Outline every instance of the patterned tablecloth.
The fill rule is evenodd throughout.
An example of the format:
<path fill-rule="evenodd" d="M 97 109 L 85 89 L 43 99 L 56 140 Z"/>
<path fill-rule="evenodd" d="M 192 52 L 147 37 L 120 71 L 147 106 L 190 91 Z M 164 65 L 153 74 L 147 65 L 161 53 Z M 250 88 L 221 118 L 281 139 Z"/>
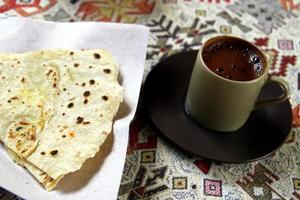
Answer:
<path fill-rule="evenodd" d="M 156 63 L 170 55 L 182 51 L 199 48 L 203 40 L 217 34 L 233 34 L 247 39 L 259 46 L 269 55 L 271 64 L 271 73 L 282 77 L 290 83 L 291 95 L 290 99 L 293 109 L 293 128 L 281 149 L 271 156 L 260 161 L 246 164 L 229 164 L 212 162 L 204 159 L 187 156 L 172 146 L 151 127 L 142 115 L 143 111 L 141 104 L 131 128 L 126 161 L 119 193 L 119 200 L 150 199 L 163 200 L 184 199 L 224 199 L 228 200 L 247 199 L 261 199 L 265 200 L 274 199 L 300 199 L 300 91 L 300 0 L 257 0 L 253 1 L 239 0 L 109 0 L 80 1 L 74 0 L 69 1 L 45 0 L 0 0 L 0 18 L 5 18 L 16 15 L 54 21 L 103 21 L 146 24 L 151 30 L 148 47 L 145 76 Z M 0 188 L 0 199 L 19 199 L 16 196 Z"/>

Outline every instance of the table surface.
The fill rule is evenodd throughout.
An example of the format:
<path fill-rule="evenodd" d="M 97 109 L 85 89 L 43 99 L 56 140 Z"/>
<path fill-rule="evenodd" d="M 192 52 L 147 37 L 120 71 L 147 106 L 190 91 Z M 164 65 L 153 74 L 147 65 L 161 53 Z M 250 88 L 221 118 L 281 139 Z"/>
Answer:
<path fill-rule="evenodd" d="M 232 34 L 245 38 L 259 46 L 270 57 L 271 67 L 270 73 L 283 77 L 290 84 L 291 94 L 290 100 L 293 108 L 293 127 L 287 139 L 281 148 L 273 155 L 260 161 L 244 164 L 232 164 L 220 163 L 189 156 L 175 148 L 154 129 L 143 115 L 142 105 L 138 108 L 138 113 L 132 124 L 126 160 L 121 181 L 118 199 L 122 200 L 141 199 L 169 200 L 178 199 L 224 199 L 228 200 L 247 199 L 259 199 L 263 200 L 276 199 L 300 199 L 300 115 L 300 22 L 300 0 L 259 0 L 255 1 L 235 0 L 123 0 L 70 1 L 42 0 L 0 0 L 0 18 L 5 18 L 13 16 L 20 16 L 46 20 L 70 22 L 75 21 L 102 21 L 143 24 L 149 26 L 151 31 L 148 44 L 145 77 L 152 67 L 163 59 L 175 53 L 199 48 L 204 40 L 218 34 Z M 0 188 L 0 199 L 11 200 L 20 198 Z"/>

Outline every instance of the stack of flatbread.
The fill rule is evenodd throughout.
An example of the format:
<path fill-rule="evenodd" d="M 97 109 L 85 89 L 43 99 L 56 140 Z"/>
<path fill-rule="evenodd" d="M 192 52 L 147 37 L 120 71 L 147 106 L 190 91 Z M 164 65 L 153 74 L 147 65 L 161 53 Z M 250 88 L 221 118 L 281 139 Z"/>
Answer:
<path fill-rule="evenodd" d="M 65 175 L 80 169 L 84 162 L 96 154 L 112 129 L 113 119 L 123 98 L 123 90 L 117 81 L 118 69 L 110 53 L 104 50 L 51 50 L 20 54 L 0 54 L 0 85 L 1 89 L 0 100 L 0 138 L 11 158 L 20 165 L 25 167 L 47 190 L 52 190 Z"/>

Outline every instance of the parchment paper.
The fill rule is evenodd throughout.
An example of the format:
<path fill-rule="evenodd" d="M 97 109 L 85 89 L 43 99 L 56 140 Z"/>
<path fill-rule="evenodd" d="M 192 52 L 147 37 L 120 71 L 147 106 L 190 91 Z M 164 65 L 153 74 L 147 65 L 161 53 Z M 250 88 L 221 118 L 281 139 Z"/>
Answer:
<path fill-rule="evenodd" d="M 141 25 L 133 25 L 109 23 L 91 22 L 67 23 L 59 23 L 38 21 L 24 18 L 12 18 L 0 21 L 0 52 L 25 52 L 43 49 L 70 48 L 70 49 L 95 48 L 103 48 L 108 50 L 112 53 L 120 68 L 120 77 L 119 79 L 125 90 L 124 102 L 122 103 L 113 128 L 113 132 L 101 148 L 99 153 L 93 158 L 88 160 L 80 170 L 65 177 L 53 192 L 47 192 L 35 179 L 28 171 L 15 164 L 6 153 L 2 144 L 0 144 L 0 186 L 14 193 L 19 196 L 29 200 L 54 199 L 81 199 L 95 199 L 112 200 L 117 198 L 117 193 L 119 188 L 125 159 L 128 140 L 129 124 L 133 118 L 136 110 L 141 83 L 144 70 L 148 32 L 148 28 Z"/>

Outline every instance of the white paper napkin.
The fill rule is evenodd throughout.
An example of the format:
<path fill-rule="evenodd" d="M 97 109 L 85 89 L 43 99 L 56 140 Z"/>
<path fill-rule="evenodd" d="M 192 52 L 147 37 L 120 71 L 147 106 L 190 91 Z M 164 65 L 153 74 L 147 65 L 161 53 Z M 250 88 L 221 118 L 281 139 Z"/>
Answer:
<path fill-rule="evenodd" d="M 91 48 L 103 48 L 108 50 L 112 53 L 120 68 L 120 80 L 125 90 L 124 102 L 121 106 L 113 128 L 113 132 L 104 145 L 100 148 L 101 152 L 97 154 L 95 158 L 88 160 L 85 164 L 82 169 L 65 177 L 54 191 L 48 192 L 24 169 L 14 164 L 5 151 L 3 145 L 0 143 L 0 186 L 26 199 L 33 200 L 48 199 L 46 200 L 71 199 L 73 200 L 99 199 L 109 200 L 117 198 L 117 193 L 119 188 L 125 159 L 128 140 L 129 124 L 133 117 L 136 110 L 144 68 L 146 54 L 147 40 L 149 30 L 146 26 L 109 23 L 91 22 L 67 23 L 59 23 L 38 21 L 25 18 L 12 18 L 0 21 L 0 52 L 25 52 L 43 49 L 68 48 L 74 49 Z"/>

